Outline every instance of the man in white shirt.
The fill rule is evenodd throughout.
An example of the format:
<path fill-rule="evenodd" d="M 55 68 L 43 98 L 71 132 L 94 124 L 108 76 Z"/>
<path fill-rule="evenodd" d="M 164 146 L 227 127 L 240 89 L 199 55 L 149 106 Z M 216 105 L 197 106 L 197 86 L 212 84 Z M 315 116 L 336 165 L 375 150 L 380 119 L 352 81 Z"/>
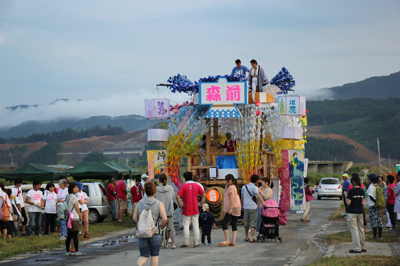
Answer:
<path fill-rule="evenodd" d="M 247 185 L 242 187 L 241 194 L 241 203 L 243 207 L 244 211 L 244 227 L 246 236 L 245 241 L 249 241 L 249 237 L 248 234 L 251 227 L 251 233 L 250 242 L 257 242 L 253 239 L 255 230 L 257 223 L 257 203 L 253 199 L 254 196 L 263 203 L 263 200 L 260 194 L 258 189 L 255 185 L 259 179 L 258 175 L 253 174 L 251 177 L 251 182 Z M 251 219 L 251 224 L 249 223 Z"/>
<path fill-rule="evenodd" d="M 20 212 L 22 216 L 22 236 L 25 236 L 26 232 L 26 228 L 27 222 L 28 221 L 24 202 L 23 195 L 21 187 L 23 183 L 23 179 L 19 177 L 14 180 L 14 185 L 16 185 L 12 188 L 12 192 L 11 195 L 13 196 L 17 196 L 19 200 L 21 208 Z"/>
<path fill-rule="evenodd" d="M 40 233 L 41 218 L 42 214 L 43 204 L 42 200 L 43 198 L 43 194 L 41 190 L 40 192 L 40 188 L 42 183 L 40 180 L 36 180 L 34 181 L 33 182 L 33 189 L 29 190 L 26 196 L 25 202 L 30 206 L 28 206 L 29 222 L 28 229 L 26 233 L 26 236 L 30 236 L 32 234 L 33 228 L 33 224 L 35 224 L 35 235 L 39 235 Z"/>
<path fill-rule="evenodd" d="M 68 192 L 67 181 L 64 176 L 62 179 L 59 179 L 59 189 L 57 195 L 58 199 L 57 202 L 64 202 L 69 193 Z M 59 219 L 59 224 L 61 232 L 61 235 L 60 240 L 66 240 L 67 234 L 67 225 L 66 220 L 62 219 Z"/>
<path fill-rule="evenodd" d="M 79 208 L 81 209 L 81 220 L 84 224 L 85 228 L 85 231 L 84 238 L 89 238 L 88 232 L 89 230 L 89 220 L 88 209 L 87 205 L 89 202 L 89 198 L 85 192 L 83 191 L 84 189 L 83 184 L 80 182 L 75 183 L 78 185 L 79 191 L 76 195 L 78 199 Z M 82 232 L 82 223 L 80 226 L 80 235 Z"/>
<path fill-rule="evenodd" d="M 252 66 L 252 67 L 249 71 L 249 77 L 248 79 L 250 87 L 252 93 L 253 101 L 255 101 L 255 92 L 261 92 L 262 90 L 263 85 L 264 81 L 268 85 L 268 81 L 266 75 L 265 77 L 264 69 L 259 65 L 258 65 L 256 60 L 252 59 L 250 62 Z"/>

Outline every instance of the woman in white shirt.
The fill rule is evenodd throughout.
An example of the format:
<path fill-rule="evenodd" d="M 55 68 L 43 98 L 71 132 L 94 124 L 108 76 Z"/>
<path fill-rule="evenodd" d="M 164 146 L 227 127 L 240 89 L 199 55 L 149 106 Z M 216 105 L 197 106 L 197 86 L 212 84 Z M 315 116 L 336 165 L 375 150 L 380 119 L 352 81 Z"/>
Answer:
<path fill-rule="evenodd" d="M 89 199 L 86 193 L 84 192 L 83 191 L 84 188 L 82 183 L 80 182 L 75 183 L 78 185 L 79 191 L 76 195 L 78 199 L 80 210 L 81 208 L 81 219 L 84 224 L 85 228 L 85 231 L 84 238 L 89 238 L 88 232 L 89 228 L 89 220 L 88 209 L 87 204 L 89 203 Z M 81 223 L 79 234 L 81 234 L 82 230 L 82 225 Z"/>
<path fill-rule="evenodd" d="M 45 204 L 44 225 L 44 235 L 49 235 L 49 226 L 50 228 L 50 233 L 55 233 L 55 226 L 56 218 L 57 214 L 56 213 L 57 195 L 55 192 L 55 187 L 54 183 L 48 183 L 46 186 L 46 190 L 44 194 L 43 200 Z"/>

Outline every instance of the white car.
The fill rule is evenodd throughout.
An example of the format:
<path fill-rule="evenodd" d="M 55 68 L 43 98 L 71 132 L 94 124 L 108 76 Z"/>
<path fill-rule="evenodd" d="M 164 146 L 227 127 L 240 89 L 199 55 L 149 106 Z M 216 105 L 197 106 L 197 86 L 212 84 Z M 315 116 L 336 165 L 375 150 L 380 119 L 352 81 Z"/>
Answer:
<path fill-rule="evenodd" d="M 317 192 L 318 200 L 319 200 L 323 197 L 339 197 L 341 201 L 342 199 L 342 187 L 338 178 L 330 177 L 326 177 L 328 178 L 322 178 L 318 186 Z"/>

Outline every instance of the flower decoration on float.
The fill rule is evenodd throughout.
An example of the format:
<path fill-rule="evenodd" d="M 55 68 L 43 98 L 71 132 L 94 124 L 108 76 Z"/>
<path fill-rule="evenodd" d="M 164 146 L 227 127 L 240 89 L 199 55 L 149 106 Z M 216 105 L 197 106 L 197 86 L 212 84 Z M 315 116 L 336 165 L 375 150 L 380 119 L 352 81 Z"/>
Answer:
<path fill-rule="evenodd" d="M 258 106 L 260 106 L 260 101 L 255 101 L 255 105 Z"/>
<path fill-rule="evenodd" d="M 260 115 L 260 111 L 258 109 L 256 112 L 257 117 L 258 116 Z"/>
<path fill-rule="evenodd" d="M 283 67 L 279 73 L 269 82 L 279 87 L 281 90 L 282 91 L 277 93 L 279 94 L 287 94 L 289 90 L 295 86 L 295 81 L 293 77 L 285 67 Z"/>

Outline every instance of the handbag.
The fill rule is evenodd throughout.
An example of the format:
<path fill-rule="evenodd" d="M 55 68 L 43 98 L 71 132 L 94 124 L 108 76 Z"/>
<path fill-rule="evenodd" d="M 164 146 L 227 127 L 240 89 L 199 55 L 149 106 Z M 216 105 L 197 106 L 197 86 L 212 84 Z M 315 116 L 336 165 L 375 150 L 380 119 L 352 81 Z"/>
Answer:
<path fill-rule="evenodd" d="M 251 194 L 248 189 L 247 186 L 247 184 L 245 187 L 247 191 L 251 197 L 251 198 L 257 205 L 257 197 L 256 196 Z"/>

